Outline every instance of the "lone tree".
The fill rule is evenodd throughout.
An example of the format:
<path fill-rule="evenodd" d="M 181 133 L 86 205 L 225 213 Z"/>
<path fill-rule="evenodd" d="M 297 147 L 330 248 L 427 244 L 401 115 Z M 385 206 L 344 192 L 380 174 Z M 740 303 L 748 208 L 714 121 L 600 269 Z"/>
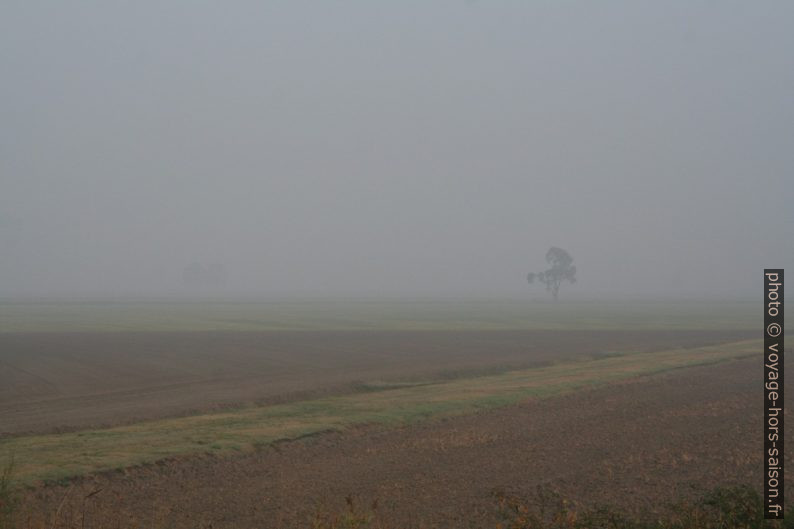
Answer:
<path fill-rule="evenodd" d="M 573 259 L 568 252 L 560 248 L 553 247 L 548 250 L 546 256 L 546 260 L 552 267 L 544 272 L 534 273 L 528 273 L 527 278 L 528 284 L 533 284 L 536 280 L 545 285 L 547 290 L 551 292 L 555 301 L 557 301 L 559 289 L 562 282 L 567 281 L 573 284 L 576 282 L 576 267 L 572 265 Z"/>

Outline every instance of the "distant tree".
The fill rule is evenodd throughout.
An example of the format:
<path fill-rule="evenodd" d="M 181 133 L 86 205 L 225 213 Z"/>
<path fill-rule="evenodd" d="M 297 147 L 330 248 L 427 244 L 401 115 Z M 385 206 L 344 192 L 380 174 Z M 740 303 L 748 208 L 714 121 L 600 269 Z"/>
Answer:
<path fill-rule="evenodd" d="M 219 263 L 213 263 L 208 266 L 206 272 L 206 280 L 207 284 L 216 285 L 224 285 L 226 281 L 227 275 L 226 270 L 223 264 Z"/>
<path fill-rule="evenodd" d="M 194 262 L 183 268 L 183 282 L 185 285 L 193 287 L 201 285 L 206 274 L 205 268 L 199 263 Z"/>
<path fill-rule="evenodd" d="M 223 264 L 219 263 L 213 263 L 208 266 L 195 262 L 187 266 L 183 270 L 183 281 L 186 286 L 197 288 L 210 288 L 224 285 L 227 278 L 226 270 Z"/>
<path fill-rule="evenodd" d="M 557 301 L 559 289 L 561 284 L 566 281 L 572 284 L 576 282 L 576 267 L 572 265 L 573 259 L 568 252 L 560 248 L 553 247 L 548 250 L 546 257 L 546 261 L 552 266 L 547 271 L 536 273 L 528 273 L 527 278 L 528 284 L 533 284 L 536 280 L 545 285 L 547 290 L 551 292 L 554 300 Z"/>

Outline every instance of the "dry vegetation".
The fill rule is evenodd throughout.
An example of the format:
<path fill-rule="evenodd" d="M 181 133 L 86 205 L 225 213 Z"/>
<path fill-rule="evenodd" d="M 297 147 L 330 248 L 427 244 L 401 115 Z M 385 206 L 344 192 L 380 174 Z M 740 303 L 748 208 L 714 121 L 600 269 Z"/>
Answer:
<path fill-rule="evenodd" d="M 0 299 L 0 333 L 158 331 L 163 332 L 226 331 L 400 331 L 436 330 L 458 331 L 479 330 L 698 330 L 754 329 L 758 323 L 757 304 L 752 300 L 719 303 L 700 301 L 569 301 L 559 304 L 532 302 L 520 299 L 364 299 L 320 299 L 275 299 L 271 301 L 202 299 L 193 301 L 176 301 L 164 299 L 112 302 L 105 300 L 45 300 L 32 301 Z"/>
<path fill-rule="evenodd" d="M 551 331 L 469 331 L 189 332 L 41 333 L 0 333 L 0 435 L 95 428 L 208 411 L 247 404 L 292 401 L 329 394 L 349 393 L 363 382 L 374 380 L 400 381 L 445 378 L 514 369 L 616 351 L 629 352 L 704 345 L 755 336 L 747 331 L 573 331 L 562 333 Z"/>
<path fill-rule="evenodd" d="M 18 472 L 21 481 L 50 480 L 156 461 L 167 457 L 206 452 L 247 451 L 282 439 L 293 439 L 320 432 L 367 424 L 402 424 L 431 417 L 467 412 L 510 404 L 532 397 L 547 397 L 585 387 L 686 366 L 711 363 L 757 354 L 760 346 L 756 340 L 708 347 L 610 356 L 485 376 L 432 383 L 417 383 L 399 387 L 370 385 L 355 394 L 279 405 L 250 407 L 231 411 L 141 423 L 108 429 L 49 435 L 13 437 L 0 441 L 0 450 L 15 455 L 19 460 Z"/>
<path fill-rule="evenodd" d="M 531 324 L 519 324 L 522 307 L 421 308 L 412 320 L 410 306 L 385 308 L 376 305 L 310 313 L 304 307 L 248 307 L 247 317 L 238 304 L 207 319 L 200 304 L 180 312 L 167 304 L 147 314 L 135 306 L 70 306 L 59 323 L 53 307 L 16 307 L 0 304 L 0 312 L 10 316 L 0 338 L 0 463 L 15 460 L 0 483 L 0 528 L 29 529 L 311 527 L 318 529 L 423 527 L 588 528 L 603 511 L 622 523 L 596 527 L 678 529 L 681 513 L 701 521 L 721 510 L 708 502 L 715 486 L 726 485 L 728 511 L 750 513 L 752 523 L 733 520 L 713 527 L 758 527 L 752 483 L 757 461 L 754 363 L 760 345 L 743 339 L 757 335 L 743 309 L 722 309 L 733 330 L 696 318 L 698 310 L 637 306 L 618 329 L 606 324 L 616 310 L 606 306 L 604 314 L 572 304 L 543 308 Z M 549 510 L 539 501 L 538 488 L 572 499 Z M 554 329 L 564 314 L 549 315 L 557 309 L 570 316 L 564 333 Z M 86 332 L 60 332 L 61 324 Z M 302 319 L 316 330 L 298 330 Z M 658 514 L 665 524 L 648 525 Z M 156 331 L 152 315 L 163 318 Z"/>
<path fill-rule="evenodd" d="M 19 514 L 20 527 L 77 527 L 166 528 L 309 527 L 320 515 L 318 527 L 404 528 L 457 527 L 585 527 L 589 525 L 531 525 L 524 516 L 539 509 L 538 486 L 569 499 L 566 510 L 577 513 L 578 521 L 605 508 L 625 518 L 627 525 L 597 525 L 593 527 L 633 528 L 762 527 L 757 521 L 703 525 L 715 508 L 701 501 L 719 487 L 740 491 L 743 484 L 757 485 L 760 452 L 757 448 L 757 430 L 761 409 L 757 406 L 756 357 L 626 379 L 601 387 L 437 421 L 424 421 L 400 428 L 369 427 L 324 434 L 231 457 L 200 455 L 91 476 L 25 492 Z M 677 526 L 673 504 L 682 502 L 701 514 L 700 522 Z M 359 525 L 352 525 L 347 497 L 352 496 Z M 744 512 L 731 506 L 732 514 Z"/>

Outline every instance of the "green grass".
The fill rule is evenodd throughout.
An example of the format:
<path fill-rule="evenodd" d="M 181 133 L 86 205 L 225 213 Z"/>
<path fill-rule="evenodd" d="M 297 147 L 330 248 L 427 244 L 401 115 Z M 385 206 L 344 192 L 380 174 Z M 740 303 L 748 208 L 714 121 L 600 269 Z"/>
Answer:
<path fill-rule="evenodd" d="M 249 450 L 281 440 L 298 438 L 330 430 L 340 430 L 356 425 L 394 425 L 508 405 L 532 397 L 543 398 L 624 379 L 690 366 L 724 361 L 760 353 L 761 347 L 756 340 L 724 345 L 605 357 L 479 377 L 393 386 L 372 384 L 364 391 L 348 395 L 310 400 L 287 404 L 245 408 L 231 411 L 139 423 L 134 425 L 101 430 L 10 438 L 0 441 L 0 461 L 11 456 L 16 462 L 16 476 L 20 482 L 29 484 L 38 480 L 57 480 L 93 472 L 127 467 L 180 455 L 206 453 L 221 454 Z"/>
<path fill-rule="evenodd" d="M 272 330 L 467 330 L 548 329 L 552 330 L 645 329 L 755 329 L 761 326 L 761 314 L 755 301 L 598 301 L 562 301 L 558 303 L 514 299 L 384 300 L 362 299 L 320 299 L 257 301 L 220 300 L 182 301 L 169 300 L 123 301 L 118 302 L 91 300 L 76 301 L 24 300 L 0 300 L 0 332 L 94 331 L 99 332 L 123 331 Z"/>

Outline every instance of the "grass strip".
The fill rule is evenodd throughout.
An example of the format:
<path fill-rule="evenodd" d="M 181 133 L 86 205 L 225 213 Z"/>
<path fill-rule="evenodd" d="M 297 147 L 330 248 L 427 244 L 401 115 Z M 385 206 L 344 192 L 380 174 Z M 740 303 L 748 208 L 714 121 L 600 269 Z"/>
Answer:
<path fill-rule="evenodd" d="M 322 299 L 257 301 L 213 300 L 151 300 L 145 301 L 57 300 L 17 301 L 0 298 L 0 333 L 23 332 L 241 331 L 426 330 L 673 330 L 694 329 L 701 330 L 756 329 L 760 323 L 755 300 L 695 301 L 648 300 L 622 301 L 583 301 L 569 300 L 559 304 L 515 299 L 416 299 L 410 300 Z"/>
<path fill-rule="evenodd" d="M 128 426 L 68 433 L 17 437 L 0 440 L 0 463 L 13 457 L 17 483 L 32 484 L 40 480 L 55 481 L 95 472 L 123 468 L 176 456 L 205 453 L 224 454 L 255 449 L 280 440 L 295 439 L 320 432 L 367 424 L 390 425 L 404 424 L 433 417 L 447 416 L 512 404 L 530 398 L 545 398 L 629 378 L 690 366 L 716 363 L 761 353 L 760 341 L 752 340 L 722 345 L 605 357 L 463 379 L 384 388 L 379 390 L 278 405 L 244 408 L 230 411 L 170 419 L 143 422 Z"/>

